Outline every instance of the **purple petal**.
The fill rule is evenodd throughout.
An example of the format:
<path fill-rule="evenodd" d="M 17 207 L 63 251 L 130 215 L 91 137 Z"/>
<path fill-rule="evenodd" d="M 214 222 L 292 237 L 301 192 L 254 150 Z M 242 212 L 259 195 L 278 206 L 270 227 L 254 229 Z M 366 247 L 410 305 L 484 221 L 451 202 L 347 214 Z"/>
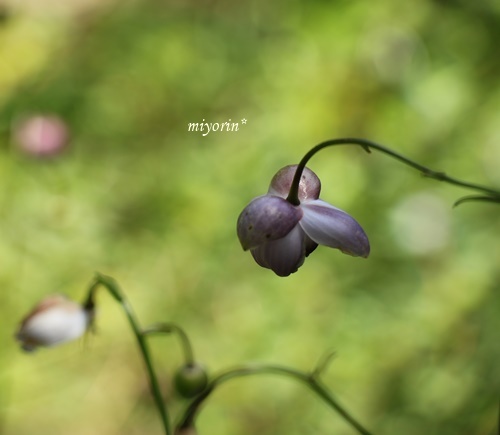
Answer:
<path fill-rule="evenodd" d="M 274 195 L 279 196 L 283 198 L 287 198 L 296 171 L 297 165 L 289 165 L 279 170 L 272 179 L 269 188 L 268 193 Z M 298 193 L 299 201 L 319 199 L 321 187 L 321 183 L 318 177 L 313 171 L 306 167 L 303 171 L 299 185 L 299 191 Z"/>
<path fill-rule="evenodd" d="M 355 256 L 368 257 L 370 250 L 370 246 L 367 236 L 362 228 L 355 219 L 345 212 L 321 200 L 315 200 L 302 203 L 300 206 L 304 212 L 300 224 L 307 235 L 316 243 L 338 249 L 349 255 Z"/>
<path fill-rule="evenodd" d="M 253 200 L 243 211 L 238 218 L 237 227 L 237 233 L 241 244 L 244 250 L 255 248 L 267 242 L 283 238 L 296 226 L 303 214 L 301 208 L 291 204 L 284 199 L 273 195 L 264 195 Z"/>
<path fill-rule="evenodd" d="M 299 267 L 303 264 L 305 257 L 305 250 L 304 239 L 305 235 L 301 227 L 298 225 L 285 237 L 278 240 L 268 242 L 256 248 L 251 250 L 251 252 L 256 262 L 261 266 L 273 270 L 279 276 L 285 277 L 297 271 Z"/>

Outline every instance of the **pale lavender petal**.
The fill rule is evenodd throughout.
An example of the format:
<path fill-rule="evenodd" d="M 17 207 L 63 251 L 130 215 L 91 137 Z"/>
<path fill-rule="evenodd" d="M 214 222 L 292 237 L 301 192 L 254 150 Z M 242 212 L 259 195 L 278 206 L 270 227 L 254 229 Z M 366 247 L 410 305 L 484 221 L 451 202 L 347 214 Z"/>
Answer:
<path fill-rule="evenodd" d="M 279 170 L 275 175 L 271 181 L 268 192 L 270 194 L 279 196 L 283 198 L 287 198 L 296 171 L 297 165 L 289 165 Z M 312 200 L 319 198 L 321 187 L 321 182 L 317 176 L 313 171 L 306 167 L 303 171 L 299 185 L 299 190 L 298 195 L 299 201 Z"/>
<path fill-rule="evenodd" d="M 357 221 L 345 212 L 321 200 L 315 200 L 302 203 L 301 207 L 304 212 L 300 224 L 307 235 L 316 243 L 338 249 L 347 254 L 354 256 L 368 257 L 370 250 L 369 241 L 364 231 Z"/>
<path fill-rule="evenodd" d="M 268 242 L 256 248 L 251 250 L 251 252 L 255 260 L 260 266 L 271 269 L 279 276 L 287 276 L 297 271 L 299 267 L 303 264 L 305 257 L 305 250 L 304 239 L 305 235 L 301 227 L 298 225 L 285 237 L 278 240 Z"/>
<path fill-rule="evenodd" d="M 264 195 L 253 200 L 243 211 L 238 218 L 237 227 L 237 233 L 241 244 L 244 250 L 255 248 L 267 242 L 283 238 L 296 226 L 303 214 L 301 208 L 291 204 L 283 198 L 271 195 Z"/>

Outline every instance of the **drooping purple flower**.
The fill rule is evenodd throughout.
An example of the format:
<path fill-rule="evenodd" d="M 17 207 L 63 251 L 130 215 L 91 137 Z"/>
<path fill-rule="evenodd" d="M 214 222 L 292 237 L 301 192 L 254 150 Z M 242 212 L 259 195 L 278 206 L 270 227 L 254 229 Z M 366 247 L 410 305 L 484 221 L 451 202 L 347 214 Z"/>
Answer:
<path fill-rule="evenodd" d="M 271 269 L 279 276 L 287 276 L 297 271 L 307 257 L 319 244 L 331 247 L 353 256 L 368 257 L 370 249 L 369 242 L 364 231 L 355 219 L 345 212 L 319 199 L 321 184 L 315 173 L 305 167 L 299 185 L 298 198 L 301 204 L 293 205 L 287 199 L 297 165 L 291 165 L 283 168 L 273 177 L 267 194 L 256 198 L 245 208 L 238 218 L 237 231 L 240 242 L 244 250 L 250 250 L 255 260 L 260 266 Z"/>

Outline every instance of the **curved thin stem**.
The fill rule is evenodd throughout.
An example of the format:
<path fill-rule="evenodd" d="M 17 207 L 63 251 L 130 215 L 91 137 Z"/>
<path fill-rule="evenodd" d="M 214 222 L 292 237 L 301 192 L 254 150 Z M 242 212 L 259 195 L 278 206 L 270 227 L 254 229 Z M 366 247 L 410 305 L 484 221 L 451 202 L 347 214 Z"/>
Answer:
<path fill-rule="evenodd" d="M 84 304 L 85 307 L 93 307 L 95 298 L 95 293 L 100 285 L 107 289 L 113 297 L 122 307 L 124 311 L 135 336 L 143 359 L 145 364 L 150 383 L 152 394 L 163 424 L 164 431 L 166 435 L 171 435 L 170 420 L 164 402 L 159 385 L 145 337 L 141 331 L 139 323 L 134 314 L 131 306 L 124 296 L 118 284 L 113 278 L 96 273 L 96 277 L 89 290 L 86 302 Z"/>
<path fill-rule="evenodd" d="M 170 334 L 174 333 L 178 335 L 183 351 L 185 361 L 186 365 L 190 366 L 194 364 L 194 354 L 189 338 L 183 328 L 172 322 L 167 323 L 159 323 L 155 324 L 143 329 L 142 333 L 145 337 L 146 335 L 161 334 Z"/>
<path fill-rule="evenodd" d="M 286 367 L 274 365 L 253 365 L 238 367 L 226 371 L 213 378 L 204 392 L 203 392 L 193 400 L 184 413 L 177 427 L 179 430 L 185 428 L 193 426 L 195 419 L 200 407 L 218 386 L 232 379 L 237 378 L 254 375 L 267 374 L 273 374 L 285 376 L 293 379 L 307 386 L 326 403 L 337 412 L 354 428 L 362 435 L 371 435 L 371 433 L 360 424 L 354 417 L 349 414 L 347 410 L 340 405 L 329 391 L 318 378 L 310 374 Z"/>
<path fill-rule="evenodd" d="M 458 186 L 468 188 L 479 191 L 496 198 L 500 198 L 500 191 L 484 186 L 462 181 L 448 176 L 443 172 L 435 171 L 411 160 L 390 149 L 371 141 L 357 138 L 340 138 L 325 141 L 312 148 L 302 159 L 298 165 L 291 186 L 287 200 L 294 205 L 299 205 L 298 192 L 299 185 L 302 173 L 308 161 L 319 151 L 326 147 L 340 145 L 355 145 L 360 146 L 368 152 L 372 149 L 377 150 L 396 159 L 405 164 L 421 172 L 424 176 Z"/>
<path fill-rule="evenodd" d="M 461 198 L 454 203 L 454 207 L 455 207 L 464 203 L 469 202 L 483 202 L 496 203 L 500 203 L 500 198 L 498 197 L 491 196 L 475 195 L 469 195 L 471 196 L 466 196 Z"/>

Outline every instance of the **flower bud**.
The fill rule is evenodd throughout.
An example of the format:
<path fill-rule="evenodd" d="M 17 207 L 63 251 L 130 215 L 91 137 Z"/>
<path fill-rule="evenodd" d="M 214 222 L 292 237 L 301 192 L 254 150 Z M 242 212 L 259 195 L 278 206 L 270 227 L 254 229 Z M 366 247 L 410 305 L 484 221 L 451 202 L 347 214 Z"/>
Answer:
<path fill-rule="evenodd" d="M 208 376 L 206 370 L 200 365 L 195 363 L 193 364 L 187 364 L 179 368 L 176 372 L 174 378 L 174 386 L 176 391 L 184 398 L 192 398 L 204 391 L 208 384 Z"/>
<path fill-rule="evenodd" d="M 279 196 L 283 198 L 287 198 L 289 193 L 296 170 L 298 165 L 288 165 L 277 172 L 272 179 L 269 187 L 268 194 Z M 305 167 L 302 173 L 298 189 L 298 197 L 301 202 L 305 200 L 314 200 L 319 198 L 321 187 L 321 182 L 315 173 L 307 167 Z"/>
<path fill-rule="evenodd" d="M 62 295 L 53 295 L 42 300 L 22 321 L 16 334 L 16 338 L 21 344 L 22 349 L 26 351 L 33 351 L 40 347 L 49 347 L 66 342 L 74 340 L 82 336 L 86 331 L 92 321 L 93 315 L 93 310 L 84 308 L 79 304 L 70 300 Z"/>

